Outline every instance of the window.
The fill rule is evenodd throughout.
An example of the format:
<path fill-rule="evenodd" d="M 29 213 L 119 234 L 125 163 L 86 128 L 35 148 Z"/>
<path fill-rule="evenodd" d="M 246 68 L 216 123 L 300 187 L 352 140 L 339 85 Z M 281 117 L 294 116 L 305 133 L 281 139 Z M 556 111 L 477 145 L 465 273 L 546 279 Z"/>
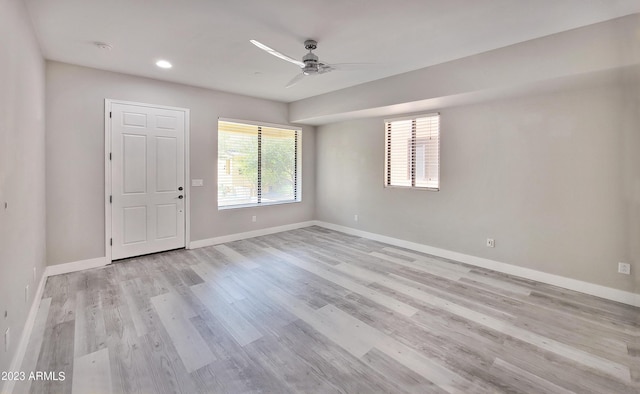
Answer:
<path fill-rule="evenodd" d="M 385 187 L 393 186 L 417 188 L 431 190 L 439 190 L 439 160 L 440 156 L 439 149 L 439 114 L 428 114 L 407 118 L 385 120 L 386 137 L 385 158 Z"/>
<path fill-rule="evenodd" d="M 300 180 L 299 157 L 300 129 L 288 129 L 282 126 L 251 124 L 221 119 L 218 123 L 218 208 L 257 205 L 300 201 L 299 178 Z"/>

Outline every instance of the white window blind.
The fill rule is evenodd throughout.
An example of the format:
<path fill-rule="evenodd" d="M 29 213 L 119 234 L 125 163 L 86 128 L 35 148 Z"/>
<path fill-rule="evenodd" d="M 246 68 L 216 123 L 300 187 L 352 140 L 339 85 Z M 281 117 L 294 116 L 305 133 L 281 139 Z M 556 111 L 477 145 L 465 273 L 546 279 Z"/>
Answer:
<path fill-rule="evenodd" d="M 227 207 L 299 201 L 299 179 L 298 162 L 299 130 L 249 124 L 220 120 L 218 124 L 218 207 Z"/>
<path fill-rule="evenodd" d="M 439 124 L 439 114 L 429 114 L 408 118 L 385 120 L 386 137 L 385 156 L 385 186 L 392 186 L 421 188 L 433 190 L 439 190 L 440 135 Z"/>

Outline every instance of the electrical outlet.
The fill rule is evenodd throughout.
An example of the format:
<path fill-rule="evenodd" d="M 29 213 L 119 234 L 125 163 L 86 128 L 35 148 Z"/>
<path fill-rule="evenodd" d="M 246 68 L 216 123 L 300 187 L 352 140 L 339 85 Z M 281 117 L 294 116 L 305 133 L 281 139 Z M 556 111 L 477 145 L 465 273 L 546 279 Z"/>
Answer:
<path fill-rule="evenodd" d="M 354 217 L 354 221 L 357 222 L 358 222 L 359 218 L 357 214 L 355 214 Z"/>
<path fill-rule="evenodd" d="M 10 328 L 7 328 L 4 334 L 4 351 L 7 352 L 9 351 L 10 345 Z"/>
<path fill-rule="evenodd" d="M 631 271 L 631 265 L 628 263 L 619 262 L 618 265 L 618 273 L 629 275 L 630 275 Z"/>
<path fill-rule="evenodd" d="M 491 238 L 487 238 L 486 245 L 488 247 L 494 248 L 495 246 L 495 240 Z"/>
<path fill-rule="evenodd" d="M 25 303 L 28 303 L 29 297 L 29 285 L 27 284 L 25 288 Z"/>
<path fill-rule="evenodd" d="M 257 221 L 257 217 L 255 216 L 256 215 L 252 216 L 252 222 L 256 222 Z"/>

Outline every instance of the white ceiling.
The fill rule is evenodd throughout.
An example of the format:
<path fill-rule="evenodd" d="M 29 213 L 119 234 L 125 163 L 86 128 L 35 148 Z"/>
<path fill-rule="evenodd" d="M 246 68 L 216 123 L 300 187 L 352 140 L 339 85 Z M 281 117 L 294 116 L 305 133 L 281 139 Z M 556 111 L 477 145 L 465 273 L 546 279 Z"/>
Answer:
<path fill-rule="evenodd" d="M 304 0 L 61 0 L 26 0 L 44 54 L 47 59 L 287 102 L 309 97 L 563 31 L 634 13 L 640 12 L 640 0 Z M 296 66 L 269 55 L 248 42 L 252 38 L 297 59 L 306 54 L 302 42 L 309 37 L 318 40 L 317 54 L 324 63 L 375 63 L 364 71 L 338 71 L 307 79 L 288 89 L 283 87 L 300 69 Z M 171 70 L 159 70 L 153 63 L 160 58 L 170 60 L 174 66 Z M 112 51 L 100 50 L 94 45 L 95 40 L 113 45 Z"/>

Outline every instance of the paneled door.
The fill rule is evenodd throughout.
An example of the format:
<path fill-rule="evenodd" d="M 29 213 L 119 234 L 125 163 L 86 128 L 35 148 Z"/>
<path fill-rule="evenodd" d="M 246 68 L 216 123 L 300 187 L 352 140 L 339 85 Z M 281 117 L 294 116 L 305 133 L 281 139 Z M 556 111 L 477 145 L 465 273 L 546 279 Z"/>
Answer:
<path fill-rule="evenodd" d="M 111 208 L 112 260 L 120 259 L 162 251 L 185 247 L 185 111 L 150 106 L 118 103 L 113 102 L 110 109 L 111 151 Z"/>

